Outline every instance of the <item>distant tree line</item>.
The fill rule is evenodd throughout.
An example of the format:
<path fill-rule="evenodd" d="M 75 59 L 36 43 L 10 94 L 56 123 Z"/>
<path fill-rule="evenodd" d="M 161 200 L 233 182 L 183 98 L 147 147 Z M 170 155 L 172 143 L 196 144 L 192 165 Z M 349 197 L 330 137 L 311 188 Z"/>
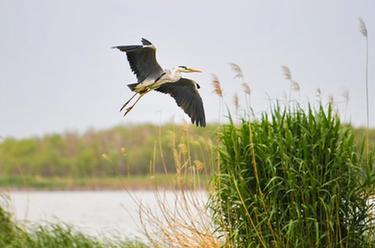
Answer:
<path fill-rule="evenodd" d="M 212 166 L 214 156 L 212 154 L 220 125 L 210 125 L 205 128 L 197 128 L 190 125 L 174 125 L 168 124 L 161 126 L 142 124 L 144 125 L 118 126 L 103 131 L 90 130 L 82 134 L 75 132 L 67 132 L 63 134 L 54 134 L 24 139 L 4 138 L 0 144 L 0 176 L 30 176 L 53 177 L 110 177 L 134 175 L 144 175 L 150 173 L 176 172 L 176 166 L 186 166 L 191 165 L 198 161 L 200 166 L 208 172 Z M 354 130 L 358 142 L 362 141 L 365 134 L 365 129 L 359 128 Z M 370 132 L 370 143 L 375 144 L 375 131 L 373 128 Z M 186 164 L 175 161 L 183 157 Z"/>
<path fill-rule="evenodd" d="M 106 130 L 98 131 L 90 130 L 82 134 L 75 132 L 67 132 L 63 134 L 54 134 L 24 139 L 4 138 L 0 144 L 0 176 L 16 176 L 20 175 L 50 177 L 109 177 L 146 174 L 151 171 L 157 173 L 166 171 L 171 172 L 175 171 L 176 156 L 188 155 L 191 159 L 190 164 L 199 161 L 203 164 L 208 163 L 207 156 L 216 137 L 218 125 L 211 125 L 204 129 L 186 125 L 178 126 L 169 124 L 161 126 L 145 124 L 129 126 L 119 126 Z"/>

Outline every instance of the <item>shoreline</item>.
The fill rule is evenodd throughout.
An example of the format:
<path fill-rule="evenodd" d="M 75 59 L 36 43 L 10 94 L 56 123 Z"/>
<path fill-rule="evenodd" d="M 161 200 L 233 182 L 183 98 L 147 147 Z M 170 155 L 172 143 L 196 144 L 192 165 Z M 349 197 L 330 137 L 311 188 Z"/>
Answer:
<path fill-rule="evenodd" d="M 174 187 L 165 187 L 133 188 L 79 188 L 53 188 L 49 189 L 43 188 L 18 188 L 14 187 L 10 188 L 5 188 L 1 187 L 0 190 L 0 194 L 10 192 L 68 192 L 66 191 L 75 192 L 94 192 L 123 191 L 123 192 L 130 191 L 135 191 L 144 192 L 161 190 L 166 191 L 180 191 L 180 188 Z M 186 187 L 182 189 L 188 191 L 207 191 L 207 187 L 193 188 Z"/>
<path fill-rule="evenodd" d="M 100 191 L 144 191 L 167 190 L 178 190 L 182 189 L 187 190 L 207 190 L 209 183 L 209 176 L 184 176 L 177 180 L 178 177 L 174 174 L 165 175 L 161 174 L 151 176 L 140 176 L 118 177 L 99 177 L 77 178 L 55 177 L 34 177 L 30 176 L 10 177 L 0 177 L 0 192 L 19 191 Z"/>

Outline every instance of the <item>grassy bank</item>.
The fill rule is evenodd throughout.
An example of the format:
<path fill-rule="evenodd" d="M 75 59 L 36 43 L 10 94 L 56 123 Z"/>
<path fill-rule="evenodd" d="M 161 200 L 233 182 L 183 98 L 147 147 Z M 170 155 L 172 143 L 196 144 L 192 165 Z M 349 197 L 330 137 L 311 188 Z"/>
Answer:
<path fill-rule="evenodd" d="M 175 189 L 178 176 L 174 174 L 162 175 L 164 174 L 158 174 L 151 176 L 141 176 L 119 177 L 115 177 L 95 178 L 91 177 L 83 178 L 56 177 L 24 176 L 0 176 L 0 189 L 7 190 L 88 190 L 151 190 L 156 188 Z M 186 189 L 199 189 L 206 188 L 210 177 L 202 175 L 199 178 L 186 176 L 181 177 L 182 183 Z"/>
<path fill-rule="evenodd" d="M 31 231 L 15 223 L 10 214 L 3 208 L 2 204 L 0 204 L 0 247 L 9 248 L 56 248 L 78 247 L 81 248 L 144 248 L 148 247 L 143 243 L 137 241 L 119 240 L 114 239 L 108 240 L 101 240 L 74 230 L 70 227 L 63 224 L 43 226 L 35 226 Z"/>

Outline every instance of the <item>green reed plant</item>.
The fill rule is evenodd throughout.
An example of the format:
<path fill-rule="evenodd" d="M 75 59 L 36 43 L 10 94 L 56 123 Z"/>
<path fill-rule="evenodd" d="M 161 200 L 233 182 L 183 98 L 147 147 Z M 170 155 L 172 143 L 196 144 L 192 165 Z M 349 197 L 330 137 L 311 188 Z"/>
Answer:
<path fill-rule="evenodd" d="M 219 169 L 214 180 L 215 189 L 211 196 L 210 205 L 213 211 L 213 217 L 218 225 L 218 233 L 226 236 L 226 247 L 371 247 L 375 245 L 372 233 L 374 224 L 373 213 L 373 204 L 369 199 L 375 192 L 375 186 L 373 166 L 374 155 L 367 161 L 363 146 L 356 146 L 351 128 L 340 125 L 340 119 L 333 113 L 331 105 L 326 111 L 321 105 L 316 111 L 309 107 L 306 111 L 299 107 L 283 109 L 277 106 L 269 114 L 265 114 L 257 121 L 242 120 L 242 124 L 236 125 L 232 121 L 223 127 L 220 138 L 221 144 L 219 148 Z"/>

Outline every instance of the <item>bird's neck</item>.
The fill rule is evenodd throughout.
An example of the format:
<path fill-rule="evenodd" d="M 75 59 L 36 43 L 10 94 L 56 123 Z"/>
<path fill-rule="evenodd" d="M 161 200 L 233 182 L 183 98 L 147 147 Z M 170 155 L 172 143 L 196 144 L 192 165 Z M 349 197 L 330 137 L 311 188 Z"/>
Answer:
<path fill-rule="evenodd" d="M 169 76 L 172 81 L 178 81 L 181 77 L 181 72 L 179 68 L 180 67 L 175 67 L 170 70 L 170 74 Z"/>
<path fill-rule="evenodd" d="M 181 77 L 181 72 L 179 67 L 173 67 L 171 71 L 173 73 L 171 74 L 180 75 Z"/>

